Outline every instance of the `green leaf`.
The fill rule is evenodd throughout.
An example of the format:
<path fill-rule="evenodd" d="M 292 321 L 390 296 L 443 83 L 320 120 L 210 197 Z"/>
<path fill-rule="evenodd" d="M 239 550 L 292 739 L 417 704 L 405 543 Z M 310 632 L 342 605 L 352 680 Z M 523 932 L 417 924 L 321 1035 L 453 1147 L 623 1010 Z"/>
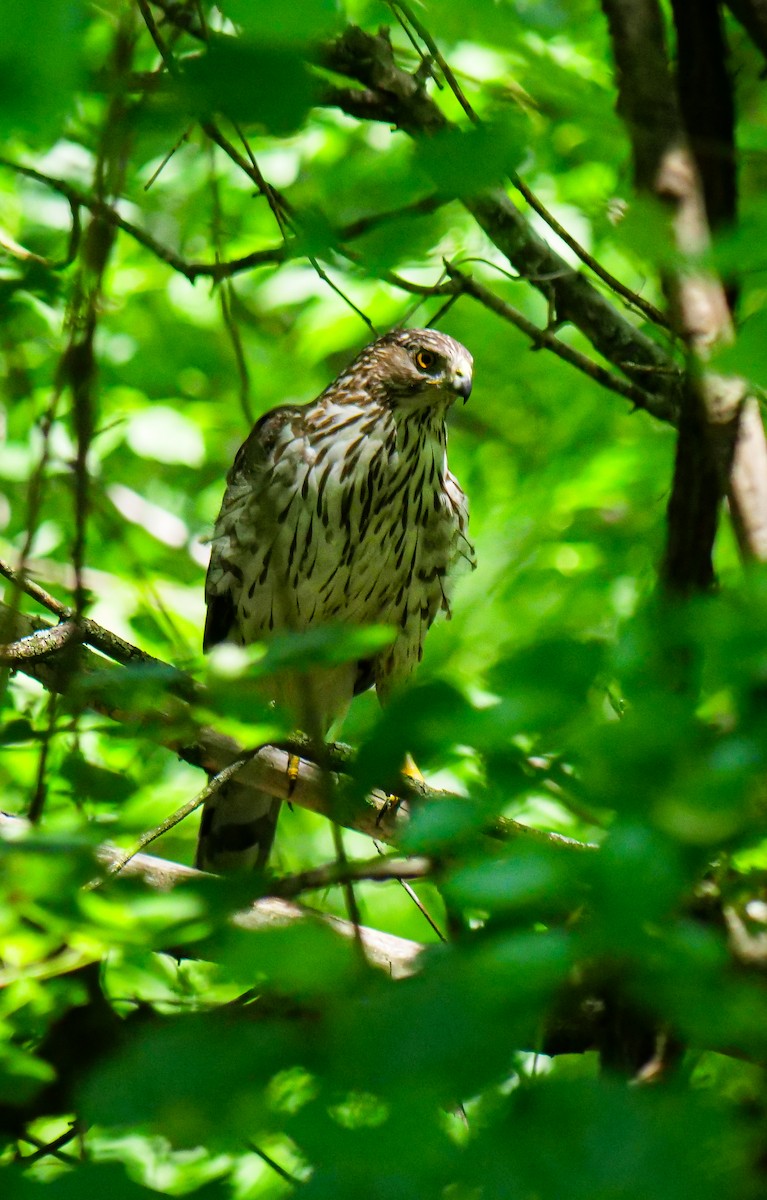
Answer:
<path fill-rule="evenodd" d="M 314 88 L 305 63 L 300 54 L 287 47 L 243 42 L 228 37 L 216 36 L 210 39 L 203 55 L 186 60 L 182 81 L 182 94 L 189 110 L 203 118 L 222 113 L 234 120 L 258 125 L 276 134 L 287 134 L 300 126 L 313 102 Z"/>
<path fill-rule="evenodd" d="M 427 141 L 421 141 L 413 152 L 415 161 L 444 196 L 461 196 L 474 195 L 481 190 L 502 184 L 520 163 L 524 153 L 520 119 L 510 115 L 501 120 L 466 130 L 451 130 L 438 133 Z"/>
<path fill-rule="evenodd" d="M 60 767 L 61 774 L 79 803 L 86 800 L 96 801 L 103 804 L 112 803 L 123 803 L 135 790 L 135 784 L 131 778 L 123 773 L 119 773 L 89 762 L 82 753 L 73 750 L 64 757 Z"/>
<path fill-rule="evenodd" d="M 27 131 L 35 138 L 57 137 L 83 70 L 83 40 L 86 23 L 86 7 L 77 0 L 25 0 L 24 4 L 7 3 L 3 5 L 0 51 L 0 131 L 5 135 Z M 35 36 L 29 36 L 34 28 Z"/>
<path fill-rule="evenodd" d="M 275 5 L 269 0 L 223 0 L 222 11 L 241 28 L 247 37 L 256 39 L 260 42 L 304 44 L 329 35 L 341 25 L 342 15 L 335 0 L 295 0 L 289 5 Z"/>

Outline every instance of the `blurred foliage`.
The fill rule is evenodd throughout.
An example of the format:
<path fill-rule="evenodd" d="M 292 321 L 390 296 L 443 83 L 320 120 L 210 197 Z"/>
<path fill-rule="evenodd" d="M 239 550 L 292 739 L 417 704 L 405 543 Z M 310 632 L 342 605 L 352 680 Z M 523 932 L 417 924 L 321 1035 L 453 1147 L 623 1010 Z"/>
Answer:
<path fill-rule="evenodd" d="M 310 924 L 254 932 L 232 927 L 227 914 L 260 886 L 198 880 L 167 894 L 128 879 L 91 891 L 94 846 L 108 839 L 126 847 L 201 789 L 202 774 L 152 742 L 152 719 L 172 680 L 165 671 L 105 671 L 56 703 L 25 675 L 2 676 L 2 808 L 23 815 L 37 792 L 46 818 L 32 837 L 0 843 L 0 1187 L 7 1198 L 175 1195 L 263 1200 L 296 1191 L 313 1200 L 493 1200 L 745 1198 L 763 1195 L 767 989 L 763 975 L 734 961 L 722 912 L 729 907 L 749 935 L 764 928 L 767 857 L 767 573 L 742 574 L 728 530 L 718 539 L 719 594 L 675 608 L 654 594 L 674 449 L 673 432 L 597 386 L 465 296 L 439 322 L 475 355 L 475 394 L 451 416 L 450 464 L 469 496 L 479 570 L 459 584 L 452 621 L 432 629 L 417 682 L 382 714 L 370 692 L 354 703 L 343 737 L 361 748 L 352 777 L 356 793 L 393 782 L 406 751 L 451 798 L 417 807 L 402 848 L 438 857 L 438 876 L 413 887 L 446 944 L 396 881 L 354 887 L 364 924 L 430 945 L 417 975 L 397 982 L 361 963 L 355 945 Z M 370 336 L 358 309 L 378 328 L 431 321 L 445 298 L 405 295 L 386 272 L 437 283 L 446 258 L 460 261 L 531 320 L 545 322 L 545 302 L 517 279 L 458 200 L 517 169 L 564 226 L 627 285 L 658 301 L 658 266 L 669 254 L 658 217 L 634 203 L 600 6 L 584 0 L 442 0 L 418 10 L 486 124 L 472 129 L 447 87 L 436 94 L 460 129 L 417 147 L 403 135 L 317 105 L 325 75 L 307 64 L 317 43 L 352 22 L 389 27 L 400 61 L 415 71 L 419 59 L 390 6 L 368 0 L 148 5 L 174 69 L 166 73 L 138 6 L 30 0 L 5 7 L 0 57 L 0 344 L 6 379 L 0 410 L 0 551 L 70 603 L 74 581 L 76 427 L 59 368 L 76 293 L 90 265 L 66 256 L 73 214 L 62 181 L 85 194 L 113 137 L 127 165 L 118 213 L 152 240 L 118 233 L 97 309 L 98 400 L 90 446 L 85 578 L 94 620 L 210 684 L 196 717 L 251 744 L 286 733 L 263 703 L 262 679 L 295 661 L 325 663 L 386 642 L 386 629 L 282 639 L 239 660 L 200 657 L 206 547 L 228 467 L 254 416 L 315 396 Z M 743 337 L 721 363 L 767 384 L 764 190 L 767 108 L 757 54 L 734 23 L 729 30 L 738 96 L 742 223 L 713 247 L 716 264 L 740 275 Z M 200 127 L 213 120 L 246 164 L 253 160 L 295 221 L 296 253 L 213 285 L 210 272 L 193 282 L 151 249 L 164 246 L 185 263 L 209 264 L 283 246 L 273 201 Z M 279 877 L 335 858 L 329 823 L 298 808 L 283 812 L 273 868 Z M 488 838 L 483 831 L 501 816 L 602 848 Z M 131 60 L 120 127 L 107 127 L 118 25 Z M 625 1079 L 655 1052 L 658 1038 L 671 1046 L 664 1080 L 629 1088 Z M 165 834 L 157 853 L 190 863 L 196 817 Z M 339 887 L 308 898 L 327 913 L 347 914 Z M 98 695 L 124 711 L 122 724 L 87 709 Z M 349 858 L 370 858 L 370 839 L 344 833 Z M 579 1043 L 567 1020 L 596 1021 Z M 8 161 L 32 166 L 53 183 L 19 174 Z"/>

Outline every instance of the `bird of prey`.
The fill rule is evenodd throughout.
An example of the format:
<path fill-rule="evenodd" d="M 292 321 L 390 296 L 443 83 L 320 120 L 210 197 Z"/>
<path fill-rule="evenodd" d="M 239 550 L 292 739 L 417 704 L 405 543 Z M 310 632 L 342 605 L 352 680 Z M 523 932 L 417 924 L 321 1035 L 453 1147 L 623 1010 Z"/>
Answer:
<path fill-rule="evenodd" d="M 475 566 L 473 547 L 468 537 L 466 498 L 447 465 L 445 414 L 458 395 L 467 400 L 472 386 L 472 355 L 454 339 L 433 329 L 396 329 L 366 347 L 319 397 L 305 405 L 275 407 L 258 421 L 235 457 L 214 532 L 206 586 L 205 650 L 222 641 L 246 644 L 268 640 L 272 635 L 332 625 L 359 626 L 384 623 L 397 630 L 393 642 L 367 660 L 285 674 L 270 685 L 269 698 L 288 708 L 300 729 L 324 739 L 330 726 L 344 715 L 354 695 L 374 685 L 381 702 L 412 673 L 422 655 L 426 633 L 440 610 L 450 615 L 450 585 L 462 565 Z M 214 793 L 203 812 L 196 865 L 215 871 L 264 866 L 273 838 L 281 801 L 231 781 Z"/>

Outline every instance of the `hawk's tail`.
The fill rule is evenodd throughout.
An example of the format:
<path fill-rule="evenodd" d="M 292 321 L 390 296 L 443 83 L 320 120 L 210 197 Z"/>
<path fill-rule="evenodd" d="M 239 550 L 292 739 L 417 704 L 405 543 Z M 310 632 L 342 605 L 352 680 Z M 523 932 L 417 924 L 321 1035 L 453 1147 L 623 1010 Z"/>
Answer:
<path fill-rule="evenodd" d="M 222 873 L 265 868 L 274 838 L 281 804 L 278 798 L 233 780 L 224 784 L 205 802 L 199 833 L 195 864 L 200 869 Z"/>

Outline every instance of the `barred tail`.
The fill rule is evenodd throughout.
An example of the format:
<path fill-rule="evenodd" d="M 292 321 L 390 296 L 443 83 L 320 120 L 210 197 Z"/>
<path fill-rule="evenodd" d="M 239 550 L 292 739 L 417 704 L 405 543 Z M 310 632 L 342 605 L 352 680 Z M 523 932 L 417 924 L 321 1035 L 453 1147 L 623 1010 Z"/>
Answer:
<path fill-rule="evenodd" d="M 200 869 L 223 873 L 264 868 L 273 843 L 281 804 L 280 800 L 268 794 L 240 784 L 233 780 L 225 784 L 205 802 L 199 833 L 195 864 Z"/>

